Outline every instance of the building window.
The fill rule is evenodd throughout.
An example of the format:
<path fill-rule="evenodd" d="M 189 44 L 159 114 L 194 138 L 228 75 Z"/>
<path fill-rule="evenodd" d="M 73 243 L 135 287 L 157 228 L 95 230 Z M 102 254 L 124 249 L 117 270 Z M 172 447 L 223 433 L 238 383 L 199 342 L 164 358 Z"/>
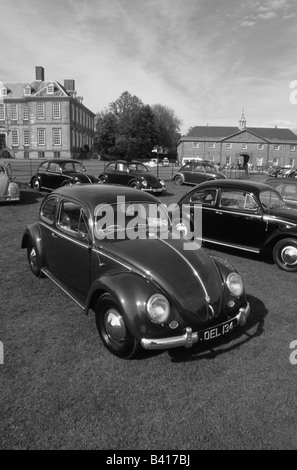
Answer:
<path fill-rule="evenodd" d="M 17 129 L 13 129 L 11 132 L 11 138 L 12 146 L 19 146 L 19 131 Z"/>
<path fill-rule="evenodd" d="M 273 166 L 278 166 L 278 158 L 273 158 Z"/>
<path fill-rule="evenodd" d="M 199 148 L 199 143 L 197 142 L 193 142 L 192 144 L 192 148 Z"/>
<path fill-rule="evenodd" d="M 279 151 L 280 149 L 280 145 L 274 145 L 273 149 L 275 150 L 273 151 Z"/>
<path fill-rule="evenodd" d="M 61 144 L 61 129 L 55 128 L 53 130 L 53 145 L 57 145 L 60 146 Z"/>
<path fill-rule="evenodd" d="M 37 129 L 37 145 L 42 146 L 46 145 L 45 144 L 45 129 L 41 128 Z"/>
<path fill-rule="evenodd" d="M 289 165 L 292 167 L 296 166 L 295 165 L 295 160 L 292 158 L 290 158 L 289 161 Z"/>
<path fill-rule="evenodd" d="M 23 134 L 23 138 L 24 146 L 29 146 L 30 144 L 30 134 L 29 129 L 24 129 Z"/>
<path fill-rule="evenodd" d="M 5 120 L 5 106 L 4 104 L 0 104 L 0 120 Z"/>
<path fill-rule="evenodd" d="M 0 90 L 2 96 L 7 96 L 7 88 L 6 87 L 2 87 Z"/>
<path fill-rule="evenodd" d="M 226 149 L 229 149 L 227 150 L 232 149 L 232 143 L 227 143 L 226 145 Z"/>
<path fill-rule="evenodd" d="M 290 145 L 290 151 L 296 151 L 296 146 L 294 145 Z"/>
<path fill-rule="evenodd" d="M 31 94 L 31 88 L 29 85 L 25 87 L 24 91 L 24 95 L 26 96 L 30 96 Z"/>
<path fill-rule="evenodd" d="M 209 143 L 208 147 L 212 149 L 216 148 L 215 147 L 215 143 Z"/>
<path fill-rule="evenodd" d="M 16 104 L 11 104 L 11 120 L 18 120 L 18 105 Z"/>
<path fill-rule="evenodd" d="M 231 160 L 231 157 L 230 156 L 226 156 L 226 163 L 227 165 L 230 164 Z"/>
<path fill-rule="evenodd" d="M 242 144 L 242 150 L 247 150 L 248 149 L 248 145 L 246 144 Z"/>
<path fill-rule="evenodd" d="M 54 159 L 59 159 L 60 157 L 60 151 L 54 151 L 53 154 Z"/>
<path fill-rule="evenodd" d="M 45 157 L 45 152 L 43 151 L 38 151 L 38 158 L 40 159 L 44 159 Z"/>
<path fill-rule="evenodd" d="M 47 87 L 47 93 L 50 94 L 54 94 L 54 84 L 49 84 Z"/>
<path fill-rule="evenodd" d="M 53 105 L 53 119 L 60 119 L 61 115 L 60 114 L 60 102 L 54 102 Z"/>
<path fill-rule="evenodd" d="M 23 120 L 29 120 L 29 107 L 28 103 L 24 103 L 23 106 Z"/>
<path fill-rule="evenodd" d="M 257 150 L 264 150 L 264 144 L 258 144 L 257 148 L 259 149 Z"/>
<path fill-rule="evenodd" d="M 44 119 L 45 117 L 45 112 L 44 103 L 37 103 L 37 119 Z"/>

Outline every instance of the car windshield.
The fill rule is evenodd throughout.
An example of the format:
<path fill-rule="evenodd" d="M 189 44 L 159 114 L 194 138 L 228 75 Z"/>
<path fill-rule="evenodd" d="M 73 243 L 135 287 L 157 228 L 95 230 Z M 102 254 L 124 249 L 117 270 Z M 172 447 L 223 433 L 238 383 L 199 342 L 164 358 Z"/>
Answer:
<path fill-rule="evenodd" d="M 85 167 L 79 162 L 70 161 L 63 164 L 63 170 L 69 171 L 84 172 L 86 171 Z"/>
<path fill-rule="evenodd" d="M 96 207 L 95 214 L 94 234 L 96 239 L 131 239 L 153 237 L 160 235 L 168 231 L 169 226 L 171 225 L 170 218 L 166 209 L 163 205 L 145 202 L 120 202 L 116 204 L 110 205 L 103 204 Z"/>
<path fill-rule="evenodd" d="M 146 172 L 148 171 L 145 165 L 144 165 L 140 163 L 130 163 L 128 167 L 130 172 Z"/>
<path fill-rule="evenodd" d="M 265 210 L 270 210 L 279 208 L 284 206 L 285 204 L 282 199 L 281 197 L 276 191 L 272 190 L 264 190 L 262 191 L 261 191 L 259 196 L 261 204 Z"/>

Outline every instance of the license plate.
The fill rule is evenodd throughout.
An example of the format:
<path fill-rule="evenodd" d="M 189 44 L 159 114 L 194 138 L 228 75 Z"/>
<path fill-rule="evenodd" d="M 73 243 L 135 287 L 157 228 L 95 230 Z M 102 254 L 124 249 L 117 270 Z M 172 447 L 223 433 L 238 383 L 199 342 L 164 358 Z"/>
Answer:
<path fill-rule="evenodd" d="M 229 333 L 232 332 L 233 329 L 237 327 L 238 323 L 237 319 L 233 317 L 233 319 L 218 325 L 198 332 L 198 340 L 201 341 L 207 341 L 212 340 Z"/>

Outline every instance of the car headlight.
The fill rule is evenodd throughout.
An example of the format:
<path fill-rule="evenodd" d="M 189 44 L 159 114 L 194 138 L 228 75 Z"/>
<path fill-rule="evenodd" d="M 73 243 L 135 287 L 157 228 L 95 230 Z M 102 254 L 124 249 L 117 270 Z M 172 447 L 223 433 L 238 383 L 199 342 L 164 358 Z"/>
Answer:
<path fill-rule="evenodd" d="M 8 195 L 11 197 L 16 197 L 18 195 L 18 191 L 16 186 L 12 184 L 10 184 L 8 188 Z"/>
<path fill-rule="evenodd" d="M 147 311 L 152 321 L 156 323 L 163 323 L 168 319 L 170 311 L 170 308 L 168 300 L 162 295 L 160 294 L 156 294 L 152 296 L 151 296 L 147 303 Z"/>
<path fill-rule="evenodd" d="M 242 294 L 244 289 L 243 287 L 243 283 L 241 278 L 238 273 L 233 272 L 228 275 L 226 283 L 229 290 L 233 296 L 240 297 Z"/>
<path fill-rule="evenodd" d="M 165 186 L 165 184 L 164 180 L 160 179 L 162 180 L 159 180 L 159 181 L 162 186 Z"/>
<path fill-rule="evenodd" d="M 142 180 L 141 182 L 144 187 L 147 187 L 148 185 L 147 181 L 146 180 Z"/>

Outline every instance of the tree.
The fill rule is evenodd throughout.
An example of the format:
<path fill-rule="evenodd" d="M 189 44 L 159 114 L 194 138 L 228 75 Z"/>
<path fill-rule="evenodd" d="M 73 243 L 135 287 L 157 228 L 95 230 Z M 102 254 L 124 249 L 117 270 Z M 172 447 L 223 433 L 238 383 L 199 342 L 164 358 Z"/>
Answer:
<path fill-rule="evenodd" d="M 155 118 L 156 127 L 158 138 L 158 145 L 165 147 L 169 149 L 169 153 L 174 153 L 176 156 L 176 147 L 177 143 L 181 136 L 180 132 L 180 126 L 182 122 L 175 114 L 173 110 L 167 107 L 160 104 L 156 104 L 152 106 L 152 110 Z"/>

